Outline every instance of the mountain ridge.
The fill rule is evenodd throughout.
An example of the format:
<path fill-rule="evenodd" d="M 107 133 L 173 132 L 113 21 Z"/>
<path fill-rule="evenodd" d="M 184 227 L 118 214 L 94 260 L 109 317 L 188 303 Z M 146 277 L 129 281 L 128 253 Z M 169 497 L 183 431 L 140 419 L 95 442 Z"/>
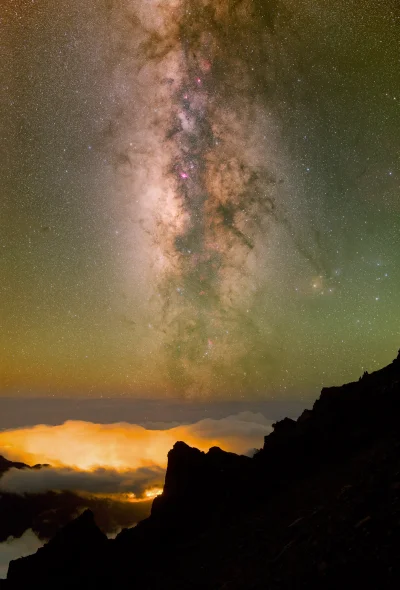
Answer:
<path fill-rule="evenodd" d="M 71 548 L 59 543 L 64 529 L 35 555 L 11 562 L 6 588 L 21 588 L 32 580 L 44 587 L 67 587 L 72 584 L 104 582 L 111 588 L 128 581 L 142 588 L 180 588 L 185 589 L 223 588 L 229 590 L 244 588 L 335 588 L 348 584 L 362 584 L 367 588 L 399 588 L 400 576 L 397 555 L 400 544 L 400 437 L 397 426 L 400 413 L 400 353 L 390 365 L 371 374 L 364 374 L 357 382 L 322 389 L 319 399 L 295 421 L 287 418 L 274 424 L 272 433 L 265 437 L 263 447 L 251 458 L 232 454 L 215 447 L 204 453 L 179 440 L 168 454 L 168 465 L 163 493 L 154 500 L 150 517 L 131 529 L 125 529 L 112 541 L 101 541 L 89 514 L 75 524 L 76 539 L 85 538 L 90 528 L 94 542 L 71 562 Z M 74 546 L 74 534 L 66 537 Z"/>

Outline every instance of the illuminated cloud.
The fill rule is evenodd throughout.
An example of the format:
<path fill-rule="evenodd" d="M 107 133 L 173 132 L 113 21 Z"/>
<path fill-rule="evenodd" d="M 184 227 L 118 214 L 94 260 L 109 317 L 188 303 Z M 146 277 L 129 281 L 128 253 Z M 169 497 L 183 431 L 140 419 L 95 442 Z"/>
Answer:
<path fill-rule="evenodd" d="M 38 494 L 51 490 L 80 492 L 98 495 L 114 495 L 118 496 L 125 495 L 127 500 L 144 497 L 150 498 L 153 490 L 158 490 L 162 489 L 165 473 L 162 467 L 153 466 L 119 472 L 115 470 L 101 468 L 90 471 L 84 471 L 68 468 L 55 468 L 47 467 L 40 470 L 21 469 L 10 469 L 0 478 L 0 491 L 8 493 L 23 494 L 27 493 Z"/>
<path fill-rule="evenodd" d="M 11 469 L 0 478 L 0 491 L 19 494 L 30 493 L 41 493 L 51 490 L 110 496 L 127 501 L 153 497 L 162 490 L 167 462 L 167 454 L 177 440 L 182 440 L 204 451 L 213 446 L 219 446 L 228 451 L 244 454 L 262 446 L 263 436 L 271 430 L 271 421 L 260 414 L 244 412 L 220 420 L 206 419 L 190 425 L 182 425 L 164 430 L 148 430 L 140 426 L 122 423 L 105 425 L 70 421 L 58 426 L 39 425 L 34 427 L 0 432 L 0 452 L 10 458 L 22 460 L 28 464 L 45 463 L 52 465 L 38 470 L 22 469 Z"/>
<path fill-rule="evenodd" d="M 101 468 L 120 471 L 159 467 L 165 469 L 167 462 L 167 454 L 177 440 L 181 440 L 204 451 L 213 446 L 218 446 L 228 451 L 245 454 L 251 449 L 261 447 L 263 443 L 263 436 L 271 430 L 271 421 L 260 414 L 244 412 L 220 420 L 208 419 L 202 420 L 194 424 L 178 426 L 163 430 L 148 430 L 138 425 L 122 423 L 116 424 L 96 424 L 80 421 L 68 421 L 58 426 L 39 425 L 32 427 L 4 431 L 0 433 L 0 453 L 14 460 L 21 460 L 28 464 L 47 463 L 54 467 L 67 467 L 80 470 L 91 471 Z"/>

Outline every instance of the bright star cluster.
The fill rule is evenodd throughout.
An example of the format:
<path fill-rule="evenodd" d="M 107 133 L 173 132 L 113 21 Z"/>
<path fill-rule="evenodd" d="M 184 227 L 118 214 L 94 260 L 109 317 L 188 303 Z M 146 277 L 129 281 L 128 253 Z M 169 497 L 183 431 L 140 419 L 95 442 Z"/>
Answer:
<path fill-rule="evenodd" d="M 60 3 L 53 0 L 5 0 L 2 10 L 3 39 L 1 132 L 4 151 L 1 185 L 2 310 L 0 377 L 3 395 L 56 395 L 219 398 L 297 397 L 316 393 L 323 386 L 355 378 L 392 360 L 400 345 L 399 292 L 400 284 L 400 74 L 397 49 L 400 36 L 400 10 L 397 2 L 298 0 L 116 0 Z"/>

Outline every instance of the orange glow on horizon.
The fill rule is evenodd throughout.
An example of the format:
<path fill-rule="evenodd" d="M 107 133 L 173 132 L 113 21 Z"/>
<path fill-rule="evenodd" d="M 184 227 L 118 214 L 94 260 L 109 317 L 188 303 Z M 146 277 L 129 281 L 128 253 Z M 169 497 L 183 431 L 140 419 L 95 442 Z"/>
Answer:
<path fill-rule="evenodd" d="M 10 459 L 24 462 L 28 464 L 47 463 L 55 467 L 72 467 L 79 470 L 91 471 L 100 467 L 110 468 L 120 471 L 155 465 L 167 467 L 167 454 L 177 440 L 184 440 L 190 445 L 206 451 L 211 447 L 222 443 L 218 440 L 204 440 L 191 434 L 190 427 L 182 426 L 166 430 L 147 430 L 141 426 L 126 424 L 103 425 L 76 421 L 68 421 L 59 426 L 38 425 L 33 427 L 0 432 L 0 452 Z"/>
<path fill-rule="evenodd" d="M 268 421 L 259 414 L 245 413 L 220 420 L 203 420 L 195 424 L 183 425 L 163 430 L 150 430 L 138 425 L 125 423 L 107 424 L 98 424 L 81 421 L 69 421 L 57 426 L 40 425 L 0 432 L 0 454 L 4 454 L 8 459 L 29 464 L 46 463 L 54 467 L 71 467 L 78 470 L 90 471 L 100 468 L 105 468 L 122 471 L 154 466 L 166 468 L 168 452 L 176 441 L 183 441 L 205 452 L 211 447 L 218 446 L 228 451 L 240 454 L 262 445 L 263 437 L 268 431 Z"/>
<path fill-rule="evenodd" d="M 152 488 L 147 490 L 146 491 L 144 495 L 144 496 L 149 499 L 153 499 L 161 494 L 162 494 L 163 490 L 160 488 Z"/>
<path fill-rule="evenodd" d="M 14 493 L 41 493 L 47 490 L 70 490 L 84 495 L 108 497 L 117 501 L 128 502 L 151 502 L 162 490 L 169 452 L 176 441 L 182 441 L 205 452 L 211 447 L 218 446 L 227 451 L 240 454 L 261 446 L 264 436 L 270 428 L 270 421 L 260 414 L 244 412 L 219 420 L 205 419 L 193 424 L 176 426 L 162 430 L 151 430 L 138 425 L 125 423 L 101 424 L 79 421 L 69 421 L 57 426 L 40 425 L 0 432 L 0 454 L 11 460 L 20 461 L 32 466 L 39 463 L 50 465 L 51 469 L 40 471 L 9 470 L 1 479 L 2 491 Z"/>

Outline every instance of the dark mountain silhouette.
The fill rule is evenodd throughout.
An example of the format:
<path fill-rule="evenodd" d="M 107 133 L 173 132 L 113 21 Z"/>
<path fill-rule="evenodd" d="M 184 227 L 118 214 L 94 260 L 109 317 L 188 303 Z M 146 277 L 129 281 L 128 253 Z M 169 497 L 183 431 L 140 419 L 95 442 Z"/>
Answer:
<path fill-rule="evenodd" d="M 0 475 L 1 475 L 7 471 L 12 468 L 20 469 L 24 469 L 25 468 L 29 469 L 31 468 L 27 465 L 21 462 L 14 462 L 7 459 L 4 456 L 0 455 Z"/>
<path fill-rule="evenodd" d="M 35 555 L 24 558 L 25 584 L 28 585 L 35 581 L 39 582 L 45 571 L 45 578 L 57 577 L 62 570 L 67 568 L 68 574 L 71 578 L 79 577 L 80 582 L 91 580 L 91 569 L 100 570 L 104 553 L 107 543 L 107 537 L 100 530 L 95 523 L 93 513 L 88 509 L 84 513 L 61 529 L 49 543 L 43 548 L 39 549 Z M 18 560 L 10 563 L 8 576 L 13 579 L 14 569 L 18 567 Z"/>
<path fill-rule="evenodd" d="M 20 538 L 27 529 L 31 529 L 41 540 L 48 540 L 55 535 L 57 531 L 86 509 L 91 509 L 94 513 L 96 522 L 101 529 L 108 533 L 119 530 L 123 527 L 144 519 L 150 513 L 150 501 L 145 501 L 138 503 L 132 503 L 100 497 L 83 497 L 70 491 L 57 492 L 49 491 L 45 493 L 14 494 L 0 491 L 0 543 L 6 541 L 9 537 Z M 0 477 L 10 469 L 40 469 L 49 466 L 46 464 L 37 464 L 32 467 L 23 463 L 10 461 L 0 455 Z"/>
<path fill-rule="evenodd" d="M 398 425 L 400 410 L 400 355 L 389 366 L 341 387 L 323 389 L 312 410 L 306 410 L 296 421 L 285 419 L 275 424 L 273 432 L 265 438 L 263 448 L 251 459 L 213 448 L 205 454 L 178 441 L 168 455 L 168 466 L 163 494 L 154 500 L 151 516 L 133 528 L 124 530 L 113 541 L 105 540 L 94 523 L 91 513 L 87 513 L 57 533 L 54 539 L 32 556 L 11 562 L 6 588 L 95 586 L 149 589 L 200 590 L 279 589 L 400 588 L 400 432 Z"/>

